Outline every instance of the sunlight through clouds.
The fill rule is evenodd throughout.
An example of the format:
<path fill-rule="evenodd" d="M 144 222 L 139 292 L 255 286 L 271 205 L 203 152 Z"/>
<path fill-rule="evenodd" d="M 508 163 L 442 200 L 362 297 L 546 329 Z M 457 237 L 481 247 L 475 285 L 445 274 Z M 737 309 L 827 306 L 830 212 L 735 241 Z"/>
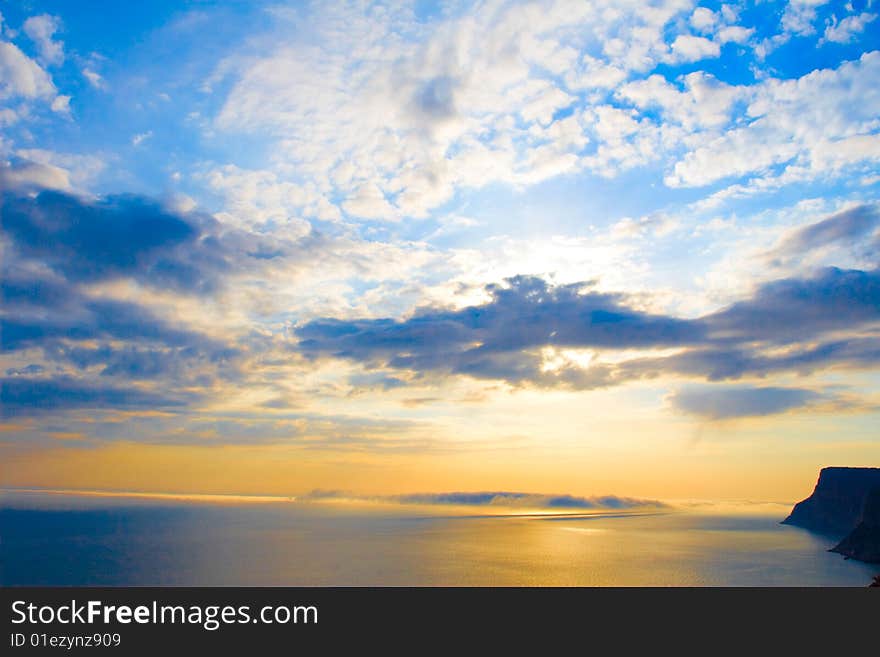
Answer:
<path fill-rule="evenodd" d="M 732 483 L 732 457 L 760 441 L 777 445 L 771 458 L 811 470 L 798 441 L 831 449 L 845 434 L 854 456 L 875 461 L 880 357 L 880 35 L 872 2 L 521 1 L 423 2 L 156 3 L 148 11 L 114 5 L 101 20 L 75 7 L 36 2 L 4 9 L 0 26 L 0 187 L 2 282 L 0 377 L 3 421 L 0 449 L 62 464 L 57 450 L 93 449 L 124 470 L 152 454 L 182 468 L 210 450 L 243 450 L 242 462 L 265 471 L 276 458 L 305 479 L 366 477 L 361 467 L 450 482 L 460 476 L 481 490 L 516 490 L 564 471 L 566 489 L 580 493 L 578 467 L 602 477 L 604 464 L 624 480 L 635 459 L 708 459 Z M 483 476 L 463 455 L 497 455 L 492 476 Z M 518 473 L 512 484 L 497 485 L 502 472 Z"/>

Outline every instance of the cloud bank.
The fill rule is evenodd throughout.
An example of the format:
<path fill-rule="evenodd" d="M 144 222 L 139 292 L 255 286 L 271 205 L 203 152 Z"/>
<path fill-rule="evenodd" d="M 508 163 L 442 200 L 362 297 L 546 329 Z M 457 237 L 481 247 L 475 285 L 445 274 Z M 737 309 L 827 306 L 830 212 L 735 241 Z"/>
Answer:
<path fill-rule="evenodd" d="M 298 501 L 347 500 L 357 500 L 412 505 L 465 506 L 498 508 L 572 510 L 626 510 L 644 508 L 665 508 L 666 504 L 657 500 L 622 497 L 611 495 L 588 497 L 575 496 L 567 494 L 552 495 L 520 492 L 500 491 L 427 493 L 380 496 L 366 496 L 337 491 L 326 491 L 316 490 L 308 494 L 296 497 Z"/>

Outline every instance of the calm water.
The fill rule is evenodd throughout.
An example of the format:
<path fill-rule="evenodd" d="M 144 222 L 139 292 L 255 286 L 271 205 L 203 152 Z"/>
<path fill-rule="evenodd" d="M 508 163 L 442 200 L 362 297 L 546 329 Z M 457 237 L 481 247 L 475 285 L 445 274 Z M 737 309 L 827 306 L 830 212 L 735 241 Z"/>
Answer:
<path fill-rule="evenodd" d="M 786 508 L 692 511 L 632 516 L 609 514 L 599 517 L 463 517 L 404 507 L 362 508 L 299 503 L 229 505 L 116 501 L 23 503 L 5 498 L 0 513 L 0 583 L 10 585 L 629 585 L 726 585 L 865 586 L 879 569 L 826 552 L 835 539 L 778 524 Z"/>

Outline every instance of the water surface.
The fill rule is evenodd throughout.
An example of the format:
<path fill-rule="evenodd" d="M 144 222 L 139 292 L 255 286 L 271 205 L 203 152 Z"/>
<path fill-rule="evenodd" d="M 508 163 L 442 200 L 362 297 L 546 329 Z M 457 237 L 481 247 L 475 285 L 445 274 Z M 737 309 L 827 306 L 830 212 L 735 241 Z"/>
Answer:
<path fill-rule="evenodd" d="M 613 513 L 576 516 L 513 515 L 450 515 L 448 510 L 409 507 L 286 503 L 216 504 L 166 501 L 98 500 L 29 496 L 25 501 L 6 495 L 0 509 L 0 583 L 7 585 L 518 585 L 605 586 L 655 585 L 738 586 L 865 586 L 880 568 L 848 560 L 827 551 L 835 539 L 779 524 L 785 507 L 726 508 L 713 506 L 640 514 Z"/>

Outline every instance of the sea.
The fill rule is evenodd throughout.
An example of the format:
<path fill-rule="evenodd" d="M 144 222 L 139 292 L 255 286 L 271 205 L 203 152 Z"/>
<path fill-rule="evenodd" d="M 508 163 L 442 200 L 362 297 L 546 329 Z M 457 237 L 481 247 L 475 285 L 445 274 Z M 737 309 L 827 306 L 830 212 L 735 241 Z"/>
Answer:
<path fill-rule="evenodd" d="M 174 496 L 78 495 L 40 492 L 5 491 L 0 496 L 0 585 L 129 586 L 628 586 L 866 586 L 880 569 L 827 551 L 838 539 L 780 523 L 790 508 L 783 504 L 686 502 L 654 510 L 567 512 L 473 508 L 355 502 L 300 502 L 293 498 L 252 498 L 228 496 Z"/>

